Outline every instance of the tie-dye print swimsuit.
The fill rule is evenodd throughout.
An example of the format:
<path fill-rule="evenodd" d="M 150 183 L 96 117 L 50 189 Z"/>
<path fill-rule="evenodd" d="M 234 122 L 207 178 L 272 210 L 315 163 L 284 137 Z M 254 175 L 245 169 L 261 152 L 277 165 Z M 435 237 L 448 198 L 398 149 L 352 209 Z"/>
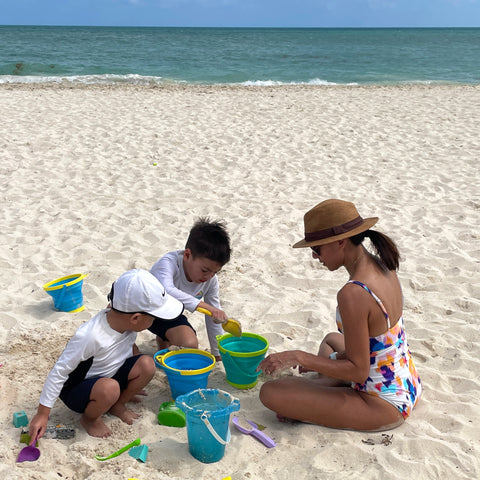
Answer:
<path fill-rule="evenodd" d="M 364 288 L 376 301 L 385 315 L 388 331 L 376 337 L 370 337 L 370 371 L 369 376 L 364 384 L 352 383 L 352 387 L 356 390 L 380 397 L 395 406 L 400 412 L 404 418 L 408 417 L 416 404 L 422 392 L 421 382 L 409 350 L 403 324 L 403 315 L 394 326 L 390 328 L 390 320 L 382 301 L 364 284 L 355 280 L 348 281 Z M 343 327 L 340 315 L 337 308 L 337 327 L 343 334 Z"/>

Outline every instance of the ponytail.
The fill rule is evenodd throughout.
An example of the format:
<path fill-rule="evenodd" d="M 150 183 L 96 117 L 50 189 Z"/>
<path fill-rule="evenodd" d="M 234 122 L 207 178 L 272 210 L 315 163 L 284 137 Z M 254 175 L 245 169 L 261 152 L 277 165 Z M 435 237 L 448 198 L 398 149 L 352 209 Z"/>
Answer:
<path fill-rule="evenodd" d="M 365 237 L 368 237 L 371 241 L 376 253 L 384 267 L 391 271 L 392 270 L 398 270 L 400 257 L 396 244 L 386 235 L 374 230 L 368 230 L 350 238 L 354 245 L 360 245 L 363 241 Z"/>

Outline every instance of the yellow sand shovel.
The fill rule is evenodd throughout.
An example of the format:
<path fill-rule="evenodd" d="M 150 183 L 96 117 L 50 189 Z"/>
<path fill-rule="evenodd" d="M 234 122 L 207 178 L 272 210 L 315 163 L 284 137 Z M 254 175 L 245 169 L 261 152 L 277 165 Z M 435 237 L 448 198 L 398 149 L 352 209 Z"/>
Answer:
<path fill-rule="evenodd" d="M 241 337 L 242 335 L 242 328 L 240 322 L 236 320 L 232 319 L 227 319 L 227 321 L 221 324 L 223 329 L 227 332 L 237 337 Z M 199 307 L 197 309 L 198 312 L 211 316 L 212 316 L 212 314 L 209 310 Z"/>

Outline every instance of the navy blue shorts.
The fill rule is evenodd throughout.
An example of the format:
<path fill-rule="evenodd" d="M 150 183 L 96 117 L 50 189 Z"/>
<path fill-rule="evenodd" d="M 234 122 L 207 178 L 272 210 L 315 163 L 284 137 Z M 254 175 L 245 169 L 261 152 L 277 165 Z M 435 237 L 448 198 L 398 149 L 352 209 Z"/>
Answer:
<path fill-rule="evenodd" d="M 192 325 L 188 321 L 186 316 L 182 314 L 178 317 L 172 320 L 166 320 L 159 318 L 155 318 L 152 325 L 148 330 L 160 337 L 164 341 L 168 341 L 167 335 L 167 331 L 171 328 L 183 325 L 190 327 L 196 335 L 196 332 Z"/>
<path fill-rule="evenodd" d="M 94 385 L 99 379 L 104 377 L 97 376 L 81 380 L 78 383 L 70 384 L 63 388 L 60 394 L 60 398 L 68 408 L 78 413 L 83 413 L 85 410 L 90 400 L 90 394 Z M 122 391 L 126 389 L 128 385 L 128 375 L 138 359 L 142 354 L 127 358 L 124 363 L 115 374 L 112 378 L 118 382 L 121 390 Z"/>

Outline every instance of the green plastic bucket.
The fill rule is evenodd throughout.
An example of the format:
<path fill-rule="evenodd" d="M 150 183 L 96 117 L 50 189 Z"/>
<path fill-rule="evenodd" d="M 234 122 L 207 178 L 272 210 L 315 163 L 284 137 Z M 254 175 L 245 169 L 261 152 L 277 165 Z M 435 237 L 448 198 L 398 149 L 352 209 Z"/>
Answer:
<path fill-rule="evenodd" d="M 258 334 L 250 333 L 243 333 L 241 337 L 236 337 L 231 334 L 225 334 L 217 337 L 220 354 L 225 368 L 227 382 L 236 388 L 241 389 L 248 389 L 253 387 L 257 384 L 259 374 L 256 370 L 261 361 L 264 359 L 269 346 L 268 340 Z"/>
<path fill-rule="evenodd" d="M 63 277 L 62 277 L 47 283 L 42 287 L 53 299 L 55 308 L 61 311 L 73 313 L 82 311 L 84 310 L 82 290 L 83 280 L 89 274 L 75 274 Z"/>

